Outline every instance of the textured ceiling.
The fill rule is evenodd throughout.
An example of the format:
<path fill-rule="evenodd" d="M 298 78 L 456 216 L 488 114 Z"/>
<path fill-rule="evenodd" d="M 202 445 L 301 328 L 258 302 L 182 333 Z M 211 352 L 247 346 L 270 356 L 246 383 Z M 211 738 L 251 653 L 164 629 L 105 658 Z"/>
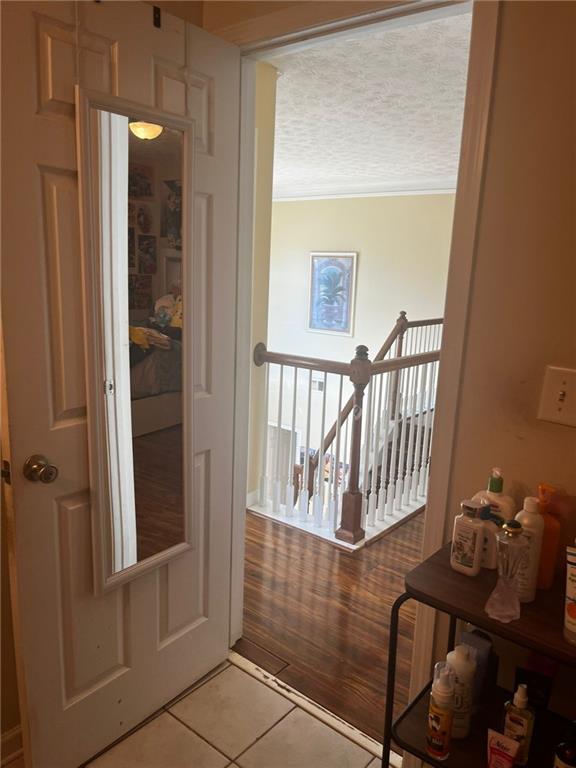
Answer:
<path fill-rule="evenodd" d="M 274 183 L 274 198 L 377 193 L 433 189 L 454 189 L 456 179 L 465 90 L 471 14 L 463 13 L 455 16 L 393 28 L 382 25 L 372 30 L 336 38 L 296 52 L 277 55 L 268 59 L 282 73 L 278 81 Z"/>

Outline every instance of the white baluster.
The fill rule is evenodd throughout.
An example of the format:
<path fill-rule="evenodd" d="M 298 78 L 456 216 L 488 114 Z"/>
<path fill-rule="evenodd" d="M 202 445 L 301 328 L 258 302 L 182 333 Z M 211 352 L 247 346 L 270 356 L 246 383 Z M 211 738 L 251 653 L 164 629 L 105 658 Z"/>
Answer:
<path fill-rule="evenodd" d="M 361 488 L 362 496 L 363 516 L 367 515 L 368 507 L 368 502 L 367 493 L 369 486 L 370 458 L 370 451 L 372 443 L 372 417 L 375 388 L 375 381 L 373 376 L 368 385 L 366 394 L 367 406 L 364 422 L 364 436 L 365 440 L 363 453 L 364 457 Z"/>
<path fill-rule="evenodd" d="M 276 436 L 276 445 L 274 474 L 272 511 L 274 515 L 280 515 L 281 494 L 280 458 L 282 423 L 283 389 L 284 366 L 280 364 L 280 376 L 278 398 L 277 423 Z"/>
<path fill-rule="evenodd" d="M 391 451 L 389 481 L 387 496 L 387 500 L 386 515 L 394 515 L 394 502 L 396 490 L 396 474 L 398 454 L 398 444 L 400 432 L 399 423 L 398 425 L 400 411 L 401 389 L 401 371 L 395 371 L 392 375 L 391 394 L 393 409 L 393 431 L 391 445 Z"/>
<path fill-rule="evenodd" d="M 297 389 L 298 373 L 298 368 L 294 368 L 292 412 L 290 440 L 290 446 L 288 458 L 288 468 L 287 481 L 285 493 L 285 512 L 286 516 L 291 517 L 294 510 L 294 489 L 293 480 L 294 476 L 295 454 L 296 422 Z"/>
<path fill-rule="evenodd" d="M 343 463 L 342 481 L 340 489 L 340 511 L 342 507 L 342 498 L 348 484 L 349 464 L 348 460 L 349 454 L 349 426 L 353 417 L 354 411 L 352 410 L 344 422 L 344 440 Z"/>
<path fill-rule="evenodd" d="M 402 421 L 398 465 L 398 469 L 395 493 L 395 507 L 397 511 L 401 510 L 404 483 L 405 463 L 405 449 L 407 426 L 406 427 L 409 398 L 409 388 L 408 381 L 410 374 L 410 369 L 404 369 L 402 372 L 402 383 L 403 381 L 401 402 L 402 408 Z"/>
<path fill-rule="evenodd" d="M 330 529 L 334 533 L 339 526 L 340 494 L 340 486 L 342 481 L 340 477 L 340 459 L 341 425 L 342 398 L 343 390 L 343 375 L 339 376 L 339 390 L 337 412 L 335 443 L 335 451 L 332 470 L 332 496 L 329 495 L 329 508 L 328 512 Z"/>
<path fill-rule="evenodd" d="M 310 369 L 308 380 L 308 394 L 307 409 L 306 430 L 305 453 L 304 458 L 302 486 L 299 497 L 299 514 L 301 522 L 308 522 L 309 489 L 308 489 L 309 467 L 310 431 L 311 413 L 312 379 L 312 372 Z"/>
<path fill-rule="evenodd" d="M 324 371 L 323 384 L 323 392 L 321 418 L 320 441 L 318 451 L 318 463 L 316 469 L 316 475 L 315 492 L 313 504 L 314 524 L 319 527 L 322 527 L 324 507 L 324 468 L 325 454 L 323 445 L 325 428 L 326 399 L 327 381 L 327 373 Z"/>
<path fill-rule="evenodd" d="M 417 394 L 417 388 L 420 377 L 420 367 L 414 367 L 412 370 L 412 382 L 410 400 L 410 423 L 406 461 L 405 472 L 405 477 L 403 489 L 403 499 L 402 504 L 405 505 L 409 504 L 411 487 L 414 468 L 414 453 L 415 431 L 417 418 L 416 414 Z"/>
<path fill-rule="evenodd" d="M 268 412 L 269 392 L 270 378 L 269 374 L 270 370 L 270 365 L 266 363 L 265 378 L 265 389 L 263 409 L 263 423 L 261 435 L 262 441 L 261 452 L 261 468 L 259 492 L 259 506 L 265 507 L 267 502 L 268 483 L 267 472 L 268 436 Z"/>
<path fill-rule="evenodd" d="M 378 467 L 379 460 L 380 442 L 381 416 L 382 402 L 383 376 L 381 373 L 377 380 L 378 392 L 375 426 L 373 432 L 372 463 L 372 472 L 370 494 L 368 503 L 367 526 L 374 526 L 376 519 L 377 497 Z M 376 398 L 376 381 L 375 380 L 374 395 Z"/>
<path fill-rule="evenodd" d="M 388 452 L 390 433 L 391 387 L 392 376 L 386 372 L 386 388 L 384 400 L 384 413 L 382 419 L 382 460 L 380 476 L 380 487 L 378 492 L 377 517 L 379 521 L 383 521 L 385 516 L 387 493 Z"/>
<path fill-rule="evenodd" d="M 429 365 L 423 365 L 418 402 L 418 420 L 415 444 L 414 473 L 413 471 L 411 490 L 411 500 L 416 501 L 418 494 L 421 466 L 423 443 L 423 427 L 425 422 L 425 418 L 424 414 L 426 398 L 426 391 L 428 379 Z"/>
<path fill-rule="evenodd" d="M 432 416 L 432 409 L 434 405 L 435 371 L 437 363 L 430 363 L 430 369 L 429 384 L 427 396 L 427 408 L 423 440 L 422 460 L 421 465 L 419 495 L 424 496 L 426 492 L 426 488 L 428 472 L 429 457 Z"/>
<path fill-rule="evenodd" d="M 435 407 L 436 401 L 436 395 L 437 379 L 439 363 L 435 361 L 432 365 L 432 388 L 430 404 L 430 421 L 427 450 L 427 459 L 425 467 L 423 490 L 423 495 L 427 494 L 430 466 L 430 457 L 434 424 Z"/>

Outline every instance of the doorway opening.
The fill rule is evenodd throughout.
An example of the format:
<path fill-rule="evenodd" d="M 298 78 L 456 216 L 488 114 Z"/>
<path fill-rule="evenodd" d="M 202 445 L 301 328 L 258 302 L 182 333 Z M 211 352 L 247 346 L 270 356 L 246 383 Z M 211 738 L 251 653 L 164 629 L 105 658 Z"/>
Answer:
<path fill-rule="evenodd" d="M 252 371 L 247 516 L 244 634 L 235 649 L 376 740 L 381 740 L 387 655 L 389 607 L 402 590 L 405 573 L 420 562 L 434 420 L 435 401 L 470 40 L 471 7 L 463 6 L 397 19 L 267 53 L 257 76 L 276 87 L 263 87 L 258 119 L 274 138 L 272 202 L 267 214 L 257 208 L 256 219 L 268 216 L 269 240 L 254 268 L 261 278 L 253 294 L 253 340 L 258 346 Z M 400 642 L 398 708 L 407 704 L 415 617 L 407 610 Z"/>

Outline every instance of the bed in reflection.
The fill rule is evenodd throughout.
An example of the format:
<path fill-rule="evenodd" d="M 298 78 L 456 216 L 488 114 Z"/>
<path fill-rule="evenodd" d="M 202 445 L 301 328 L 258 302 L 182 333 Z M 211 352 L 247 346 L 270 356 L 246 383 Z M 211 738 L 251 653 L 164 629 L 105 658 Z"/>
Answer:
<path fill-rule="evenodd" d="M 177 282 L 168 293 L 159 297 L 145 319 L 137 312 L 130 312 L 130 371 L 135 498 L 137 525 L 137 548 L 139 561 L 182 542 L 183 520 L 182 430 L 182 303 L 180 286 Z"/>

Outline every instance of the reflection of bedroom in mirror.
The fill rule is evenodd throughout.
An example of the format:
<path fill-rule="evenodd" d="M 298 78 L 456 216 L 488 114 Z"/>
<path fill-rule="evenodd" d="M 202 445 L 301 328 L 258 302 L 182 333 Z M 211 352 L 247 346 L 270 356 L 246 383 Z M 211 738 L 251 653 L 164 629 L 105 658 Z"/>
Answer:
<path fill-rule="evenodd" d="M 191 121 L 124 104 L 121 100 L 79 91 L 80 134 L 79 138 L 86 280 L 93 338 L 101 340 L 88 348 L 91 487 L 95 520 L 95 561 L 100 585 L 127 578 L 172 557 L 191 547 L 192 453 L 183 447 L 192 444 L 192 408 L 186 408 L 182 393 L 191 380 L 192 348 L 191 320 L 187 315 L 187 272 L 183 265 L 188 248 L 186 207 L 190 178 L 186 168 L 191 166 L 193 138 Z"/>
<path fill-rule="evenodd" d="M 139 131 L 143 124 L 130 120 L 128 182 L 128 296 L 130 383 L 132 423 L 137 560 L 142 560 L 181 542 L 184 537 L 182 455 L 182 284 L 181 278 L 182 234 L 181 200 L 182 196 L 182 134 L 167 127 L 154 139 L 140 138 Z"/>

